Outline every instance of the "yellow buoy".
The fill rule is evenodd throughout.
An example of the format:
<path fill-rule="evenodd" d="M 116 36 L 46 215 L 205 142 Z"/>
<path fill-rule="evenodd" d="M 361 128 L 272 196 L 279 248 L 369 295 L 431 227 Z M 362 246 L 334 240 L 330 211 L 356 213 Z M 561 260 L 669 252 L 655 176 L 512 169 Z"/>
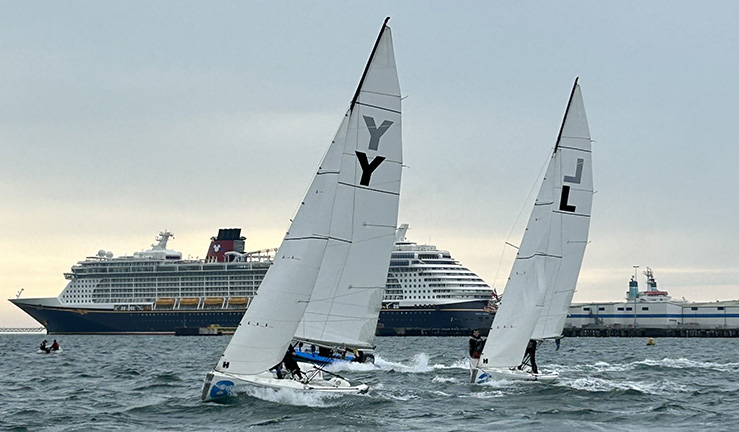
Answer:
<path fill-rule="evenodd" d="M 647 344 L 648 346 L 655 345 L 655 343 L 654 339 L 650 337 L 647 342 Z"/>

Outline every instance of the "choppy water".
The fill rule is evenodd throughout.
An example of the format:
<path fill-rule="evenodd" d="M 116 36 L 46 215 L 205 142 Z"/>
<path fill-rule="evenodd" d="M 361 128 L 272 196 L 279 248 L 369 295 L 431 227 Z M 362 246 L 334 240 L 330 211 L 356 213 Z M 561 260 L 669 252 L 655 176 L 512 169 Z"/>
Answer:
<path fill-rule="evenodd" d="M 467 384 L 466 338 L 378 338 L 377 368 L 357 364 L 339 372 L 352 380 L 371 384 L 369 395 L 321 397 L 283 392 L 244 396 L 227 405 L 200 402 L 201 383 L 228 342 L 229 337 L 119 336 L 60 336 L 63 352 L 52 355 L 37 354 L 36 349 L 43 335 L 0 335 L 0 430 L 29 431 L 186 430 L 236 431 L 246 429 L 276 431 L 310 430 L 395 431 L 545 430 L 549 431 L 594 430 L 610 431 L 659 430 L 739 430 L 738 339 L 657 339 L 657 345 L 648 348 L 643 339 L 593 338 L 565 338 L 558 353 L 549 345 L 536 352 L 540 367 L 550 366 L 560 371 L 561 378 L 557 384 L 494 382 L 479 386 Z"/>

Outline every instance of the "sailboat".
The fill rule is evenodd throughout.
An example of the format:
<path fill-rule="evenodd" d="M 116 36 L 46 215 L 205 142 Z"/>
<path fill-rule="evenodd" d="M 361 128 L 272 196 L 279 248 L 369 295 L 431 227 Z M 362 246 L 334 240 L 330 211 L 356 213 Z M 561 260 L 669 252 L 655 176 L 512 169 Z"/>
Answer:
<path fill-rule="evenodd" d="M 366 384 L 353 385 L 343 378 L 326 372 L 315 366 L 301 365 L 304 373 L 302 379 L 280 378 L 274 366 L 281 364 L 295 335 L 307 341 L 343 344 L 360 347 L 368 346 L 377 318 L 375 300 L 381 298 L 393 245 L 397 222 L 402 161 L 401 136 L 401 99 L 390 29 L 387 25 L 388 18 L 384 22 L 349 108 L 325 155 L 260 288 L 215 367 L 206 377 L 202 393 L 203 401 L 216 400 L 255 388 L 290 389 L 307 392 L 344 393 L 363 393 L 369 391 Z"/>
<path fill-rule="evenodd" d="M 544 340 L 561 338 L 564 323 L 575 288 L 588 238 L 593 192 L 591 154 L 591 140 L 580 89 L 577 78 L 572 89 L 556 144 L 533 208 L 498 310 L 491 327 L 487 340 L 479 358 L 470 358 L 471 382 L 480 383 L 495 378 L 551 382 L 557 379 L 558 372 L 541 372 L 522 362 L 525 353 L 537 344 Z"/>

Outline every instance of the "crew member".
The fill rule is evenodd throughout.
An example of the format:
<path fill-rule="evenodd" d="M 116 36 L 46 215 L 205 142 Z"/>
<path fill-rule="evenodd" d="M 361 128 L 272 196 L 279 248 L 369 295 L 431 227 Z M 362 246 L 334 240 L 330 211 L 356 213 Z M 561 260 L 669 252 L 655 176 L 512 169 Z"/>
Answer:
<path fill-rule="evenodd" d="M 297 362 L 294 357 L 294 350 L 293 346 L 290 346 L 287 351 L 283 359 L 283 363 L 286 369 L 290 371 L 293 376 L 302 379 L 303 375 Z"/>
<path fill-rule="evenodd" d="M 538 370 L 535 359 L 535 354 L 537 346 L 537 342 L 535 340 L 531 339 L 528 344 L 525 352 L 524 359 L 525 363 L 527 356 L 530 363 L 532 370 L 533 374 L 538 374 Z"/>
<path fill-rule="evenodd" d="M 479 359 L 485 344 L 485 340 L 480 335 L 480 331 L 476 329 L 472 331 L 472 335 L 469 340 L 469 354 L 471 358 Z"/>

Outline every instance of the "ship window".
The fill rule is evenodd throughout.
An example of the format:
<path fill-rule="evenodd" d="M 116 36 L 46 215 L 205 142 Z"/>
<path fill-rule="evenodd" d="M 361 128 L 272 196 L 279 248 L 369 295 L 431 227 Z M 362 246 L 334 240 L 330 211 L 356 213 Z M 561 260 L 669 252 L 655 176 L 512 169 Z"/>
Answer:
<path fill-rule="evenodd" d="M 590 311 L 590 307 L 583 307 L 583 311 Z"/>
<path fill-rule="evenodd" d="M 617 311 L 624 311 L 624 309 L 625 308 L 621 307 L 616 308 L 619 310 Z"/>
<path fill-rule="evenodd" d="M 725 308 L 723 307 L 717 307 L 717 310 L 725 310 Z"/>
<path fill-rule="evenodd" d="M 633 309 L 631 307 L 627 307 L 626 309 L 627 311 L 631 311 Z"/>
<path fill-rule="evenodd" d="M 647 307 L 642 307 L 642 310 L 645 311 L 645 310 L 649 310 L 649 308 Z"/>
<path fill-rule="evenodd" d="M 691 310 L 696 311 L 699 309 L 696 307 L 691 307 Z"/>
<path fill-rule="evenodd" d="M 599 307 L 598 310 L 601 311 L 605 311 L 605 307 Z"/>

